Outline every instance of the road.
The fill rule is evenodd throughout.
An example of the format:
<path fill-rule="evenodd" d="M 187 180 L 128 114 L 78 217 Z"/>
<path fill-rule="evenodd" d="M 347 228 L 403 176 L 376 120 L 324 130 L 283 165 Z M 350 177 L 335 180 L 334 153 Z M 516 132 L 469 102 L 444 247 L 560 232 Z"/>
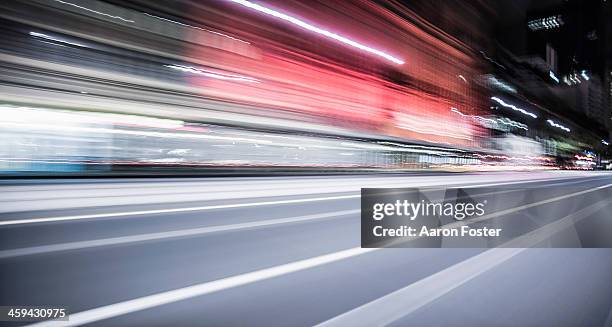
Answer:
<path fill-rule="evenodd" d="M 608 224 L 612 207 L 612 174 L 589 172 L 551 172 L 300 177 L 58 180 L 3 181 L 0 186 L 0 305 L 66 305 L 71 313 L 70 321 L 43 323 L 39 326 L 244 326 L 369 326 L 374 325 L 417 326 L 612 326 L 612 249 L 499 248 L 495 249 L 360 249 L 359 191 L 361 187 L 475 186 L 503 185 L 530 192 L 530 213 L 539 213 L 543 220 L 556 216 Z M 522 218 L 523 211 L 510 199 L 504 209 L 510 212 L 496 220 Z M 608 235 L 600 235 L 599 242 L 583 243 L 585 247 L 607 245 Z M 13 327 L 27 323 L 5 323 Z"/>

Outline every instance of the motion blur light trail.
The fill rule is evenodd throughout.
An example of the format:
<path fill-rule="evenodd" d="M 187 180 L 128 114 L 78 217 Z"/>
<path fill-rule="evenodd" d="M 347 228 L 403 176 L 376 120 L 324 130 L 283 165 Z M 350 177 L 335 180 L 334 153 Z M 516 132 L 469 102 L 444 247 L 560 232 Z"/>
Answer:
<path fill-rule="evenodd" d="M 533 118 L 537 118 L 538 117 L 537 115 L 533 113 L 517 107 L 511 104 L 509 104 L 500 99 L 496 97 L 491 97 L 491 99 L 503 106 L 522 113 Z"/>
<path fill-rule="evenodd" d="M 5 35 L 0 42 L 0 81 L 4 84 L 0 99 L 2 134 L 0 174 L 99 173 L 162 172 L 204 172 L 209 168 L 249 168 L 267 170 L 279 168 L 325 170 L 415 170 L 428 169 L 458 171 L 514 169 L 556 169 L 560 167 L 592 167 L 566 161 L 585 151 L 575 146 L 561 164 L 555 161 L 562 143 L 538 137 L 548 116 L 536 106 L 522 109 L 525 104 L 491 91 L 517 93 L 517 89 L 486 71 L 490 56 L 479 54 L 458 39 L 427 24 L 421 16 L 396 2 L 338 2 L 331 6 L 327 1 L 253 1 L 243 0 L 151 3 L 135 0 L 124 5 L 117 1 L 16 0 L 0 4 Z M 575 127 L 568 122 L 550 116 L 548 127 L 562 131 Z M 513 110 L 488 110 L 496 104 Z"/>
<path fill-rule="evenodd" d="M 478 136 L 484 132 L 474 123 L 454 119 L 442 108 L 472 101 L 468 95 L 457 92 L 448 99 L 429 95 L 430 91 L 417 91 L 388 77 L 397 73 L 402 80 L 407 74 L 404 69 L 425 71 L 419 66 L 388 66 L 387 62 L 398 64 L 404 61 L 380 50 L 297 18 L 304 15 L 298 9 L 295 17 L 249 1 L 203 3 L 195 7 L 210 9 L 199 12 L 206 20 L 192 22 L 158 14 L 153 10 L 139 11 L 105 2 L 55 1 L 16 2 L 2 5 L 7 9 L 4 24 L 9 32 L 0 45 L 0 60 L 6 63 L 4 79 L 12 88 L 0 95 L 0 99 L 10 107 L 39 108 L 48 116 L 57 111 L 60 116 L 80 117 L 83 111 L 101 111 L 124 114 L 133 122 L 128 127 L 119 120 L 102 122 L 77 119 L 68 126 L 60 122 L 53 128 L 33 117 L 18 122 L 2 122 L 13 131 L 5 140 L 3 172 L 79 172 L 112 171 L 121 166 L 203 166 L 385 168 L 421 169 L 427 166 L 481 164 L 477 158 L 453 148 L 459 146 L 480 151 Z M 237 4 L 299 27 L 305 31 L 279 41 L 278 32 L 267 27 L 272 21 L 251 16 L 236 8 Z M 241 142 L 210 144 L 189 143 L 189 139 L 213 139 L 209 131 L 251 135 L 254 140 L 246 149 Z M 389 45 L 389 37 L 377 32 L 367 32 L 363 24 L 346 15 L 340 29 L 366 32 L 362 39 Z M 184 122 L 182 129 L 172 132 L 150 129 L 146 116 Z M 446 64 L 453 81 L 448 87 L 460 91 L 470 87 L 465 76 L 471 71 Z M 376 146 L 377 142 L 385 139 L 402 145 L 445 146 L 442 151 L 410 151 L 393 146 Z M 423 34 L 409 36 L 420 43 L 446 47 L 444 43 Z M 299 132 L 290 144 L 271 143 L 270 139 Z M 215 13 L 233 8 L 229 15 L 241 22 L 232 25 Z M 75 23 L 96 28 L 66 29 L 64 23 L 76 15 Z M 336 42 L 324 42 L 314 47 L 309 32 Z M 350 10 L 366 13 L 372 9 L 371 5 L 352 4 Z M 36 16 L 63 17 L 38 26 Z M 313 3 L 323 17 L 331 15 L 322 3 Z M 108 26 L 120 29 L 125 33 L 100 34 Z M 41 73 L 58 71 L 52 78 L 40 78 Z M 430 58 L 421 56 L 411 63 L 427 63 Z M 369 63 L 373 58 L 362 53 L 386 59 L 382 62 Z M 31 85 L 30 89 L 20 88 L 17 79 Z M 57 142 L 47 147 L 46 137 L 56 138 Z M 153 139 L 163 139 L 161 147 L 152 146 Z M 287 2 L 287 11 L 295 11 L 295 3 Z M 338 143 L 360 144 L 357 148 L 345 147 Z M 360 51 L 347 51 L 344 44 Z M 174 39 L 179 45 L 169 43 L 167 37 Z M 388 21 L 389 28 L 399 28 Z M 224 118 L 211 120 L 212 115 Z"/>
<path fill-rule="evenodd" d="M 449 169 L 469 169 L 482 170 L 487 164 L 494 165 L 489 159 L 502 159 L 510 163 L 520 159 L 524 163 L 514 169 L 524 169 L 531 163 L 536 167 L 547 162 L 547 157 L 529 157 L 485 156 L 475 153 L 443 147 L 411 145 L 389 142 L 376 143 L 358 140 L 337 139 L 311 136 L 286 135 L 228 128 L 223 126 L 189 124 L 182 121 L 121 114 L 64 111 L 46 108 L 2 106 L 2 110 L 7 114 L 0 122 L 3 129 L 3 147 L 0 167 L 6 171 L 102 172 L 111 170 L 115 166 L 123 166 L 135 169 L 139 166 L 179 166 L 192 167 L 205 166 L 300 167 L 355 168 L 359 167 L 415 169 L 426 165 L 430 168 Z M 49 138 L 64 141 L 49 143 Z"/>
<path fill-rule="evenodd" d="M 42 38 L 58 42 L 76 46 L 81 47 L 85 47 L 84 45 L 72 42 L 67 41 L 52 37 L 48 35 L 41 33 L 33 32 L 28 33 L 33 36 Z"/>
<path fill-rule="evenodd" d="M 567 132 L 568 132 L 572 131 L 568 128 L 549 119 L 548 121 L 547 119 L 547 123 L 552 126 L 555 127 L 559 128 Z"/>
<path fill-rule="evenodd" d="M 60 0 L 52 0 L 62 4 L 75 7 L 80 9 L 94 13 L 98 15 L 102 15 L 110 18 L 117 19 L 121 20 L 122 21 L 130 23 L 134 23 L 136 21 L 117 16 L 115 16 L 102 12 L 98 11 L 82 6 L 78 5 L 74 3 Z"/>
<path fill-rule="evenodd" d="M 228 0 L 258 11 L 278 18 L 284 20 L 308 30 L 325 36 L 351 46 L 384 58 L 390 61 L 400 65 L 404 64 L 404 61 L 386 53 L 362 44 L 345 37 L 316 26 L 312 25 L 294 17 L 246 0 Z"/>
<path fill-rule="evenodd" d="M 164 65 L 166 67 L 182 71 L 196 74 L 200 74 L 205 76 L 224 80 L 239 81 L 258 83 L 260 82 L 256 79 L 244 76 L 233 75 L 229 75 L 220 73 L 216 73 L 192 67 L 185 66 L 179 65 Z"/>

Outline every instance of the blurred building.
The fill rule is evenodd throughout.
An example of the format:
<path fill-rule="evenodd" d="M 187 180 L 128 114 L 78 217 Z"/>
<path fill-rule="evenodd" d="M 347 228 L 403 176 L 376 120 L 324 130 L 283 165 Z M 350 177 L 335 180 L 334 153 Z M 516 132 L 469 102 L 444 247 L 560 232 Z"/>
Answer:
<path fill-rule="evenodd" d="M 609 56 L 605 53 L 609 47 L 610 5 L 605 1 L 552 1 L 500 1 L 496 3 L 498 21 L 495 34 L 498 41 L 492 52 L 494 73 L 504 80 L 510 81 L 516 91 L 513 96 L 519 101 L 524 100 L 523 104 L 537 108 L 550 117 L 544 120 L 549 124 L 540 124 L 536 137 L 559 143 L 566 143 L 567 155 L 575 151 L 595 150 L 601 153 L 605 152 L 611 124 L 610 98 L 607 94 Z M 570 132 L 561 127 L 567 127 Z"/>
<path fill-rule="evenodd" d="M 19 117 L 0 123 L 10 128 L 6 155 L 16 162 L 38 161 L 71 163 L 78 162 L 83 167 L 147 164 L 242 166 L 312 166 L 413 167 L 423 164 L 482 163 L 481 159 L 520 160 L 519 164 L 546 161 L 540 147 L 559 149 L 558 143 L 549 146 L 553 137 L 562 140 L 571 129 L 577 148 L 587 145 L 598 131 L 567 113 L 548 74 L 558 70 L 540 67 L 558 67 L 560 54 L 551 45 L 541 61 L 536 53 L 528 53 L 528 42 L 524 42 L 525 53 L 516 54 L 498 47 L 491 36 L 501 14 L 490 1 L 342 1 L 158 0 L 17 0 L 0 2 L 0 21 L 5 35 L 0 41 L 0 79 L 4 84 L 0 97 L 0 108 Z M 50 139 L 56 140 L 43 155 L 37 150 Z M 601 101 L 590 88 L 585 90 L 592 102 Z"/>
<path fill-rule="evenodd" d="M 529 53 L 545 57 L 548 68 L 558 77 L 560 87 L 555 90 L 558 95 L 566 99 L 572 109 L 584 114 L 606 130 L 610 128 L 611 112 L 606 82 L 608 78 L 607 68 L 609 60 L 606 49 L 610 46 L 610 40 L 609 27 L 611 23 L 610 5 L 605 1 L 565 1 L 560 3 L 547 6 L 538 6 L 528 11 L 528 47 Z"/>
<path fill-rule="evenodd" d="M 209 101 L 199 105 L 226 114 L 248 114 L 256 117 L 305 122 L 386 137 L 478 148 L 483 129 L 471 120 L 457 119 L 454 108 L 467 115 L 476 115 L 483 102 L 482 94 L 469 80 L 480 73 L 480 61 L 469 44 L 477 44 L 484 36 L 476 32 L 482 29 L 476 24 L 464 24 L 477 16 L 475 11 L 459 3 L 446 7 L 459 9 L 443 25 L 470 43 L 464 42 L 436 27 L 398 2 L 342 2 L 331 4 L 325 1 L 271 1 L 258 3 L 247 1 L 85 1 L 33 0 L 4 3 L 2 17 L 7 20 L 8 37 L 3 46 L 18 57 L 28 57 L 29 62 L 7 57 L 20 65 L 50 63 L 67 66 L 58 69 L 88 68 L 87 74 L 116 81 L 174 91 L 173 96 L 153 101 L 188 101 L 191 106 L 198 106 L 195 96 Z M 243 125 L 255 124 L 265 119 L 246 119 L 235 117 L 222 122 Z M 199 116 L 176 111 L 176 118 L 197 120 Z M 135 99 L 151 100 L 142 92 L 132 92 Z M 186 96 L 179 100 L 176 92 Z M 426 10 L 433 16 L 437 10 Z"/>

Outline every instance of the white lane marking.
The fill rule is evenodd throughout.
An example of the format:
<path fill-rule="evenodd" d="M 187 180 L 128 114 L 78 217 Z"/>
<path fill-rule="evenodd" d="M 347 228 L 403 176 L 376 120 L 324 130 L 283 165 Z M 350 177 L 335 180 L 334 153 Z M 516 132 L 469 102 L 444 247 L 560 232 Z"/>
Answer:
<path fill-rule="evenodd" d="M 466 225 L 472 224 L 504 215 L 533 207 L 558 201 L 580 195 L 586 194 L 608 188 L 612 186 L 612 184 L 607 184 L 602 186 L 601 186 L 590 189 L 577 192 L 560 196 L 524 205 L 509 209 L 497 211 L 483 216 L 463 221 L 458 221 L 442 226 L 443 228 L 447 229 L 451 229 Z"/>
<path fill-rule="evenodd" d="M 555 178 L 538 180 L 528 181 L 519 181 L 498 183 L 484 184 L 466 184 L 465 186 L 459 185 L 449 185 L 443 188 L 423 187 L 423 190 L 442 190 L 460 188 L 475 188 L 482 187 L 499 186 L 519 184 L 526 184 L 540 182 L 554 182 L 552 183 L 546 183 L 537 187 L 540 188 L 554 186 L 558 186 L 583 183 L 592 182 L 604 179 L 608 179 L 610 177 L 598 178 L 575 178 L 572 177 L 568 178 Z M 556 181 L 561 181 L 571 179 L 571 181 L 564 182 L 558 183 L 553 183 Z"/>
<path fill-rule="evenodd" d="M 147 241 L 191 236 L 224 231 L 228 231 L 297 222 L 343 216 L 353 214 L 360 214 L 360 209 L 355 210 L 349 210 L 287 218 L 267 220 L 219 226 L 214 226 L 163 232 L 151 233 L 116 237 L 91 240 L 70 242 L 58 244 L 52 244 L 15 249 L 4 250 L 0 251 L 0 259 L 5 259 L 14 257 L 39 254 L 88 248 L 133 243 Z M 521 190 L 508 190 L 506 191 L 493 192 L 482 194 L 476 196 L 481 196 L 504 193 L 515 192 Z M 585 181 L 570 181 L 572 182 L 556 183 L 552 185 L 563 185 L 580 183 Z M 506 214 L 525 209 L 518 207 L 505 212 Z"/>
<path fill-rule="evenodd" d="M 7 193 L 0 198 L 0 202 L 8 202 L 25 198 L 29 201 L 52 199 L 65 199 L 109 197 L 113 198 L 131 195 L 181 195 L 197 193 L 205 191 L 218 193 L 232 191 L 238 186 L 243 190 L 246 186 L 255 188 L 249 191 L 256 192 L 274 190 L 288 186 L 293 187 L 294 183 L 286 181 L 263 181 L 258 184 L 253 183 L 215 182 L 193 186 L 189 182 L 185 182 L 181 188 L 179 184 L 165 184 L 141 185 L 137 187 L 132 187 L 120 184 L 112 185 L 98 185 L 85 189 L 64 189 L 61 184 L 44 190 L 28 189 L 24 186 L 13 187 L 0 185 L 0 193 Z M 306 188 L 311 189 L 348 187 L 354 188 L 363 185 L 367 187 L 376 187 L 387 184 L 408 183 L 424 186 L 440 185 L 439 183 L 431 184 L 432 179 L 416 176 L 406 177 L 367 179 L 337 180 L 333 182 L 326 180 L 298 180 L 300 184 L 300 189 Z M 537 181 L 590 178 L 586 176 L 570 176 L 539 177 L 534 179 L 519 179 L 526 181 Z M 461 185 L 473 180 L 464 176 L 459 176 L 446 185 Z M 518 182 L 518 178 L 506 182 Z M 117 195 L 117 189 L 124 193 Z M 132 191 L 125 193 L 126 189 Z M 160 193 L 160 189 L 165 190 Z M 175 189 L 177 191 L 167 191 Z M 52 195 L 44 195 L 50 193 Z"/>
<path fill-rule="evenodd" d="M 354 210 L 346 210 L 286 218 L 264 220 L 244 223 L 215 226 L 151 233 L 91 240 L 70 242 L 66 243 L 37 246 L 16 249 L 4 250 L 0 251 L 0 259 L 4 259 L 22 256 L 80 249 L 123 244 L 185 237 L 220 232 L 224 232 L 286 224 L 333 218 L 350 215 L 358 215 L 361 211 L 356 209 Z"/>
<path fill-rule="evenodd" d="M 287 200 L 268 201 L 262 202 L 217 205 L 194 207 L 164 209 L 135 211 L 112 213 L 107 213 L 69 216 L 59 217 L 39 218 L 12 220 L 0 221 L 0 226 L 37 223 L 90 219 L 103 218 L 144 215 L 170 213 L 211 210 L 260 206 L 283 204 L 302 203 L 309 202 L 335 200 L 355 198 L 361 197 L 358 193 L 357 195 L 351 195 L 311 198 Z"/>
<path fill-rule="evenodd" d="M 341 251 L 294 262 L 221 279 L 213 281 L 155 294 L 84 311 L 71 314 L 68 321 L 47 321 L 28 325 L 40 327 L 77 326 L 102 320 L 175 302 L 244 285 L 323 265 L 329 263 L 361 255 L 377 249 L 364 249 L 357 247 Z"/>
<path fill-rule="evenodd" d="M 546 225 L 506 243 L 500 247 L 491 249 L 454 265 L 391 293 L 335 317 L 321 323 L 317 327 L 351 326 L 355 327 L 384 326 L 396 321 L 410 314 L 484 273 L 499 265 L 531 247 L 544 241 L 565 228 L 572 226 L 576 221 L 581 220 L 610 205 L 609 200 L 605 199 L 571 214 L 557 221 Z M 524 247 L 515 248 L 519 245 Z"/>
<path fill-rule="evenodd" d="M 366 248 L 357 247 L 316 257 L 217 280 L 151 295 L 84 311 L 70 315 L 70 321 L 48 321 L 34 324 L 28 326 L 77 326 L 119 316 L 130 313 L 203 295 L 295 272 L 376 251 L 383 248 Z M 442 295 L 525 250 L 520 248 L 495 248 L 446 269 L 365 305 L 398 295 L 410 297 L 415 288 L 424 288 L 420 293 L 435 292 L 427 296 L 416 297 L 413 303 L 426 302 L 417 307 L 413 305 L 415 310 Z M 603 200 L 595 204 L 567 216 L 561 219 L 587 216 L 601 208 L 597 207 L 608 200 Z M 401 304 L 399 310 L 409 308 L 404 299 L 394 304 Z M 532 242 L 538 241 L 533 237 L 533 232 L 522 236 Z M 405 316 L 401 310 L 401 316 L 396 311 L 395 320 Z M 342 317 L 363 307 L 363 306 L 337 317 Z"/>
<path fill-rule="evenodd" d="M 284 204 L 303 203 L 321 201 L 335 200 L 355 198 L 359 198 L 361 194 L 325 197 L 285 200 L 232 204 L 194 207 L 148 210 L 111 213 L 92 214 L 68 216 L 20 219 L 0 221 L 0 226 L 41 223 L 76 220 L 82 220 L 102 218 L 107 218 L 131 216 L 171 213 L 212 210 L 219 209 L 225 209 L 249 207 L 260 206 Z M 463 186 L 453 185 L 446 188 L 470 188 L 494 186 L 518 184 L 524 184 L 548 181 L 557 180 L 561 178 L 553 178 L 551 179 L 546 179 L 527 181 L 518 181 L 498 183 L 481 184 L 467 185 Z"/>
<path fill-rule="evenodd" d="M 476 223 L 517 212 L 526 209 L 537 206 L 554 202 L 565 199 L 611 187 L 612 183 L 591 189 L 568 194 L 520 206 L 498 211 L 468 220 L 458 221 L 440 226 L 441 229 L 452 229 Z M 401 247 L 398 245 L 419 239 L 423 236 L 406 236 L 408 237 L 398 238 L 386 245 L 389 247 Z"/>
<path fill-rule="evenodd" d="M 280 196 L 323 196 L 323 194 L 358 192 L 361 187 L 394 187 L 419 186 L 423 187 L 440 185 L 440 180 L 413 176 L 392 178 L 345 181 L 317 181 L 314 185 L 311 180 L 305 183 L 298 179 L 300 186 L 297 190 L 294 184 L 286 181 L 276 182 L 276 186 L 272 186 L 265 182 L 257 187 L 243 183 L 241 188 L 237 191 L 236 186 L 229 186 L 225 183 L 217 186 L 184 187 L 180 190 L 173 192 L 174 198 L 165 193 L 160 193 L 159 187 L 148 187 L 130 191 L 126 193 L 123 186 L 115 187 L 115 192 L 111 192 L 110 188 L 100 187 L 100 190 L 82 191 L 69 191 L 66 195 L 58 185 L 55 191 L 37 192 L 9 192 L 0 197 L 0 207 L 3 213 L 13 213 L 29 211 L 66 209 L 75 207 L 75 202 L 81 208 L 108 206 L 179 202 L 222 200 L 243 200 L 250 198 Z M 530 182 L 563 179 L 568 179 L 567 175 L 548 178 L 544 178 L 540 175 L 512 174 L 511 182 L 515 183 L 528 177 Z M 453 184 L 459 186 L 483 178 L 482 176 L 461 176 L 461 178 L 444 178 L 446 186 Z M 509 176 L 500 176 L 494 175 L 487 180 L 503 179 L 507 180 Z M 572 180 L 579 176 L 568 175 Z M 100 192 L 103 188 L 107 191 Z"/>
<path fill-rule="evenodd" d="M 176 188 L 185 189 L 185 187 L 200 187 L 208 189 L 212 187 L 255 185 L 262 185 L 276 187 L 287 184 L 289 179 L 265 178 L 233 178 L 227 179 L 206 178 L 194 179 L 166 179 L 162 181 L 158 179 L 127 181 L 112 179 L 108 182 L 69 183 L 65 184 L 15 184 L 1 185 L 0 193 L 17 192 L 31 193 L 41 191 L 72 191 L 81 192 L 92 190 L 113 190 L 119 187 L 123 190 L 128 189 L 157 188 L 171 189 Z M 433 176 L 429 175 L 423 176 L 418 175 L 404 176 L 398 175 L 391 176 L 379 175 L 374 177 L 361 175 L 353 176 L 336 177 L 333 184 L 344 183 L 366 183 L 378 180 L 387 180 L 407 179 L 423 181 Z M 542 179 L 563 178 L 588 178 L 593 176 L 612 175 L 608 173 L 601 172 L 598 174 L 594 172 L 587 173 L 557 174 L 561 171 L 551 171 L 545 174 L 533 173 L 516 173 L 517 176 L 523 177 L 527 174 L 531 177 L 535 176 Z M 444 177 L 470 179 L 504 177 L 509 174 L 484 173 L 486 174 L 444 175 Z M 314 183 L 329 182 L 333 180 L 328 177 L 313 177 L 301 178 L 295 178 L 301 183 Z"/>

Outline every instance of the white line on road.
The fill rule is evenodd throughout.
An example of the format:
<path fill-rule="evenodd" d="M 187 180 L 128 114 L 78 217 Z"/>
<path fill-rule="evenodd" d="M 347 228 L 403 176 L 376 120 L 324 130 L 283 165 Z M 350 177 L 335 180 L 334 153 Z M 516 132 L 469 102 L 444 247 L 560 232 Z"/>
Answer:
<path fill-rule="evenodd" d="M 138 298 L 84 311 L 70 315 L 70 321 L 48 321 L 35 324 L 29 326 L 77 326 L 123 315 L 227 289 L 307 269 L 357 256 L 374 251 L 381 250 L 381 248 L 366 248 L 357 247 L 341 251 L 230 277 Z M 367 319 L 363 318 L 361 307 L 370 313 L 369 304 L 379 307 L 378 301 L 384 302 L 389 308 L 386 312 L 392 311 L 387 318 L 382 317 L 380 321 L 393 318 L 390 322 L 405 316 L 405 312 L 411 312 L 434 300 L 475 277 L 507 260 L 526 249 L 522 248 L 497 248 L 485 252 L 446 269 L 370 303 L 341 315 L 329 321 L 335 325 L 336 318 L 347 317 L 352 322 L 353 311 L 357 310 L 362 320 L 357 320 L 360 326 L 368 326 Z M 604 200 L 569 215 L 561 219 L 573 219 L 577 217 L 587 216 L 602 208 L 605 201 L 606 205 L 608 200 Z M 533 242 L 537 241 L 532 232 L 522 236 Z M 405 302 L 404 297 L 412 299 L 413 293 L 421 294 L 412 302 Z M 588 191 L 593 191 L 612 186 L 608 184 Z M 393 298 L 395 305 L 388 304 L 387 296 Z M 583 195 L 585 191 L 580 191 L 572 195 Z M 539 201 L 543 204 L 550 202 L 544 201 Z M 516 211 L 524 209 L 518 207 Z M 421 289 L 417 293 L 414 289 Z M 540 237 L 546 236 L 540 233 Z"/>
<path fill-rule="evenodd" d="M 102 320 L 183 300 L 244 285 L 323 265 L 329 263 L 353 257 L 376 250 L 377 249 L 364 249 L 357 247 L 320 256 L 239 275 L 169 291 L 155 294 L 123 302 L 113 304 L 77 313 L 71 314 L 68 321 L 47 321 L 30 325 L 40 327 L 58 327 L 77 326 Z"/>
<path fill-rule="evenodd" d="M 504 215 L 537 206 L 554 202 L 569 198 L 576 196 L 585 194 L 597 191 L 608 188 L 612 186 L 612 184 L 607 184 L 605 185 L 577 192 L 556 197 L 532 203 L 528 204 L 505 210 L 500 210 L 484 216 L 462 221 L 457 221 L 453 223 L 442 226 L 443 228 L 448 229 L 456 228 L 462 226 L 472 224 Z"/>
<path fill-rule="evenodd" d="M 347 199 L 356 198 L 360 198 L 360 194 L 348 195 L 310 198 L 309 198 L 245 203 L 193 207 L 147 210 L 110 213 L 91 214 L 67 216 L 20 219 L 8 220 L 0 221 L 0 227 L 3 226 L 40 223 L 94 219 L 133 216 L 140 216 L 158 214 L 187 212 L 212 210 L 219 209 L 229 209 L 249 207 L 301 203 Z M 545 179 L 526 181 L 518 181 L 498 183 L 463 185 L 464 186 L 454 185 L 449 186 L 446 188 L 470 188 L 532 183 L 558 180 L 563 178 L 553 178 L 549 179 Z"/>
<path fill-rule="evenodd" d="M 0 251 L 0 259 L 5 259 L 15 257 L 81 249 L 105 246 L 127 244 L 147 241 L 167 239 L 200 235 L 217 232 L 230 231 L 252 228 L 271 226 L 275 225 L 338 217 L 354 214 L 360 214 L 360 209 L 348 210 L 294 217 L 278 219 L 274 219 L 243 223 L 187 229 L 143 234 L 115 237 L 90 240 L 69 242 L 57 244 L 51 244 L 21 248 L 4 250 Z M 512 213 L 533 206 L 543 204 L 543 202 L 526 205 L 528 207 L 518 207 L 503 211 L 503 214 Z M 477 195 L 478 196 L 497 194 L 520 191 L 521 190 L 507 190 L 503 191 L 486 193 Z M 558 183 L 553 185 L 560 185 L 575 184 L 583 181 L 570 181 L 572 182 Z M 496 212 L 483 217 L 485 218 L 492 218 L 501 215 Z"/>
<path fill-rule="evenodd" d="M 302 203 L 311 202 L 359 198 L 360 194 L 355 195 L 351 195 L 311 198 L 301 199 L 283 200 L 246 203 L 220 205 L 216 205 L 195 207 L 179 208 L 148 210 L 123 212 L 68 216 L 60 217 L 38 218 L 0 221 L 0 226 L 38 223 L 77 220 L 131 216 L 138 216 L 156 214 L 185 212 L 235 208 L 273 205 L 282 204 Z"/>
<path fill-rule="evenodd" d="M 251 222 L 217 226 L 212 226 L 180 230 L 125 236 L 99 239 L 38 246 L 15 249 L 5 250 L 0 251 L 0 259 L 4 259 L 22 256 L 72 250 L 115 245 L 148 241 L 187 237 L 212 233 L 233 231 L 271 226 L 285 224 L 302 222 L 332 218 L 351 215 L 358 215 L 361 211 L 357 209 L 353 210 L 346 210 L 286 218 L 264 220 Z"/>
<path fill-rule="evenodd" d="M 610 205 L 609 199 L 605 199 L 519 237 L 508 242 L 497 248 L 492 249 L 463 261 L 382 297 L 321 323 L 316 327 L 350 326 L 354 327 L 385 326 L 410 314 L 484 273 L 499 265 L 531 247 L 546 240 L 551 236 L 571 226 L 576 222 Z M 520 249 L 515 246 L 522 246 Z"/>

